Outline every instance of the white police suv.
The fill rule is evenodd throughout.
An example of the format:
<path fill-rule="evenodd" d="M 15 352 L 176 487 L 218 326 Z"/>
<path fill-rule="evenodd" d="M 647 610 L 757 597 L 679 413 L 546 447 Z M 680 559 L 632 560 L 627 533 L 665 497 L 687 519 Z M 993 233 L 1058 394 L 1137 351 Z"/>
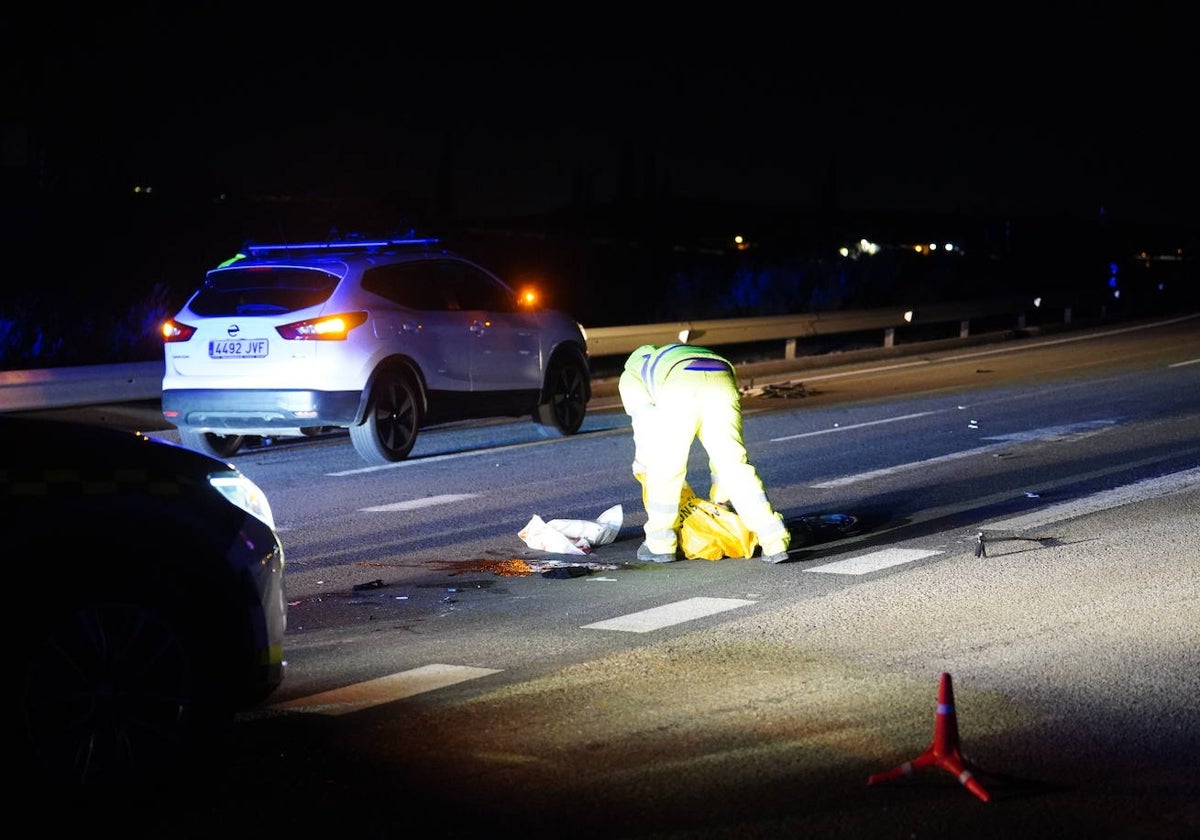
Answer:
<path fill-rule="evenodd" d="M 561 312 L 529 306 L 500 277 L 465 257 L 439 248 L 436 239 L 353 240 L 250 246 L 244 256 L 209 271 L 201 287 L 163 328 L 165 371 L 162 386 L 162 414 L 177 427 L 184 446 L 224 458 L 235 454 L 248 437 L 310 436 L 339 428 L 347 429 L 356 452 L 369 464 L 382 464 L 407 458 L 422 427 L 472 418 L 528 416 L 549 435 L 571 435 L 580 429 L 591 396 L 589 359 L 583 327 Z"/>

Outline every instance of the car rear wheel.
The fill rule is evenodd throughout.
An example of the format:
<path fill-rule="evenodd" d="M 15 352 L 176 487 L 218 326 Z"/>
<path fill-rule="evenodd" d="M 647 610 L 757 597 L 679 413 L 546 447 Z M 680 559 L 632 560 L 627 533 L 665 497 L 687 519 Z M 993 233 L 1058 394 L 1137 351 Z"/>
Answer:
<path fill-rule="evenodd" d="M 178 430 L 180 437 L 180 442 L 187 448 L 222 459 L 231 457 L 241 449 L 245 442 L 245 436 L 239 435 L 222 435 L 214 433 L 199 431 L 186 426 L 179 426 Z"/>
<path fill-rule="evenodd" d="M 545 436 L 564 436 L 576 433 L 582 425 L 586 412 L 586 397 L 589 380 L 588 372 L 582 362 L 570 357 L 560 357 L 552 361 L 547 373 L 542 402 L 537 406 L 533 418 Z"/>
<path fill-rule="evenodd" d="M 401 371 L 381 375 L 374 384 L 363 423 L 349 428 L 352 444 L 361 458 L 368 463 L 378 465 L 400 461 L 408 456 L 416 440 L 422 419 L 419 391 L 411 376 Z"/>

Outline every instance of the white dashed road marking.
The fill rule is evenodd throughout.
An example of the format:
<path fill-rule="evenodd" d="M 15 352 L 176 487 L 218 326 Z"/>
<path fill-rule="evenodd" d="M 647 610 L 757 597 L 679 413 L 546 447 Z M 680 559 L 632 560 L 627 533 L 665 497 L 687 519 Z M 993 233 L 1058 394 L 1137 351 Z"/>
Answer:
<path fill-rule="evenodd" d="M 831 480 L 812 484 L 812 488 L 829 489 L 875 479 L 913 469 L 952 461 L 1011 448 L 1011 443 L 1001 443 L 961 451 L 921 461 L 911 462 L 890 467 Z"/>
<path fill-rule="evenodd" d="M 272 709 L 309 712 L 335 716 L 356 711 L 500 672 L 494 669 L 438 664 L 431 664 L 380 678 L 272 705 Z"/>
<path fill-rule="evenodd" d="M 651 609 L 622 616 L 604 621 L 583 625 L 582 629 L 597 629 L 644 633 L 755 603 L 751 600 L 697 597 Z"/>
<path fill-rule="evenodd" d="M 927 411 L 914 414 L 894 417 L 826 429 L 819 430 L 776 438 L 772 438 L 770 442 L 779 442 L 834 433 L 839 433 L 884 424 L 909 420 L 931 415 L 938 412 Z"/>
<path fill-rule="evenodd" d="M 805 572 L 856 575 L 866 574 L 932 556 L 943 552 L 932 550 L 890 548 L 857 557 L 851 558 L 804 570 Z"/>
<path fill-rule="evenodd" d="M 388 512 L 413 510 L 461 501 L 472 498 L 479 494 L 449 494 L 393 503 L 384 505 L 368 507 L 359 509 L 366 512 Z"/>

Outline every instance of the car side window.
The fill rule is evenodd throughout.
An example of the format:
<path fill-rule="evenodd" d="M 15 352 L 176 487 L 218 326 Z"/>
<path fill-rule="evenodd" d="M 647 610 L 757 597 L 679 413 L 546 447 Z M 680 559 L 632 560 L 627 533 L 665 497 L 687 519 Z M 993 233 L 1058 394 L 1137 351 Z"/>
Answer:
<path fill-rule="evenodd" d="M 466 262 L 446 261 L 439 264 L 439 272 L 447 289 L 452 289 L 454 296 L 463 309 L 503 312 L 516 310 L 516 297 L 510 288 L 486 272 Z"/>
<path fill-rule="evenodd" d="M 454 310 L 459 307 L 442 282 L 434 264 L 426 262 L 409 262 L 379 266 L 364 272 L 362 282 L 363 289 L 383 297 L 405 308 L 424 311 Z"/>

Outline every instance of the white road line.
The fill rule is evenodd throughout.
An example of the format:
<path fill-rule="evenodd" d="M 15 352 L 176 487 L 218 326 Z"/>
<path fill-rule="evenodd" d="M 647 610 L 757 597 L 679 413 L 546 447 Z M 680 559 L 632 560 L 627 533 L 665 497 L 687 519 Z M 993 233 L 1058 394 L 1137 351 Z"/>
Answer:
<path fill-rule="evenodd" d="M 980 530 L 1020 531 L 1040 527 L 1055 522 L 1121 506 L 1129 503 L 1146 500 L 1200 487 L 1200 466 L 1170 475 L 1148 479 L 1072 501 L 1050 506 L 1030 513 L 980 526 Z"/>
<path fill-rule="evenodd" d="M 755 603 L 751 600 L 698 597 L 611 619 L 582 626 L 582 629 L 597 629 L 644 633 Z"/>
<path fill-rule="evenodd" d="M 1056 441 L 1090 435 L 1116 424 L 1118 420 L 1103 419 L 1075 424 L 1056 426 L 981 438 L 985 440 L 996 440 L 1001 442 L 919 461 L 900 464 L 891 467 L 843 477 L 810 485 L 811 487 L 824 489 L 839 487 L 923 467 L 1010 448 L 1015 443 L 1027 443 L 1045 440 Z"/>
<path fill-rule="evenodd" d="M 552 444 L 561 439 L 547 438 L 549 439 L 522 442 L 509 444 L 503 446 L 469 450 L 438 455 L 416 456 L 399 461 L 381 465 L 368 466 L 326 473 L 329 477 L 341 477 L 364 474 L 387 470 L 420 466 L 445 461 L 509 451 L 522 448 Z"/>
<path fill-rule="evenodd" d="M 805 572 L 857 575 L 867 574 L 887 568 L 911 562 L 942 553 L 934 550 L 890 548 L 853 558 L 843 560 L 812 568 L 805 568 Z"/>
<path fill-rule="evenodd" d="M 475 498 L 479 494 L 447 494 L 419 499 L 363 508 L 359 510 L 367 512 L 390 512 L 414 510 Z"/>
<path fill-rule="evenodd" d="M 307 712 L 335 716 L 346 714 L 466 681 L 498 673 L 498 670 L 463 666 L 432 664 L 368 681 L 272 705 L 272 709 Z"/>
<path fill-rule="evenodd" d="M 878 420 L 804 433 L 769 439 L 773 442 L 777 442 L 841 432 L 883 424 L 917 418 L 941 412 L 928 411 L 919 413 Z"/>
<path fill-rule="evenodd" d="M 834 488 L 873 479 L 935 464 L 948 462 L 959 459 L 1005 449 L 1011 448 L 1011 444 L 1003 443 L 979 447 L 919 461 L 902 464 L 891 467 L 853 475 L 809 485 L 814 488 Z"/>

